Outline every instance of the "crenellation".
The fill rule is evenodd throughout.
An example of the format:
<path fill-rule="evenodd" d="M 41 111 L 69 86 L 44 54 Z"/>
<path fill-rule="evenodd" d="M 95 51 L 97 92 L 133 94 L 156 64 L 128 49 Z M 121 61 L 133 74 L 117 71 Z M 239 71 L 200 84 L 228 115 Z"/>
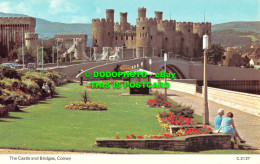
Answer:
<path fill-rule="evenodd" d="M 198 52 L 198 48 L 203 46 L 200 45 L 202 41 L 202 34 L 208 34 L 211 39 L 211 23 L 209 22 L 204 23 L 182 22 L 176 22 L 176 20 L 163 20 L 163 11 L 155 11 L 155 18 L 150 18 L 146 17 L 146 8 L 138 8 L 138 16 L 136 20 L 136 25 L 132 25 L 127 22 L 127 12 L 120 12 L 120 23 L 116 21 L 116 23 L 109 21 L 114 19 L 113 14 L 115 10 L 106 11 L 108 19 L 104 20 L 105 19 L 96 19 L 92 21 L 92 41 L 94 47 L 100 47 L 99 49 L 103 47 L 108 46 L 112 47 L 125 45 L 127 49 L 136 49 L 136 56 L 139 57 L 143 55 L 146 56 L 150 56 L 152 49 L 156 49 L 155 50 L 154 54 L 160 55 L 162 48 L 166 52 L 172 52 L 172 54 L 177 53 L 186 56 L 195 56 L 195 53 Z"/>

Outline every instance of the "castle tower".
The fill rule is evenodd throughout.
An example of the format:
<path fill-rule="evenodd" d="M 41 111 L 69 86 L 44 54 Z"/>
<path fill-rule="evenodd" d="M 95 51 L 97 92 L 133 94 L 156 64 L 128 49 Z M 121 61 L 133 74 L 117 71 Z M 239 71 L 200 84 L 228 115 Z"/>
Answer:
<path fill-rule="evenodd" d="M 106 21 L 110 20 L 110 22 L 114 22 L 114 10 L 112 9 L 107 9 L 106 12 Z"/>
<path fill-rule="evenodd" d="M 29 49 L 36 49 L 37 45 L 39 45 L 38 34 L 39 33 L 25 33 L 25 46 Z"/>
<path fill-rule="evenodd" d="M 155 11 L 155 19 L 160 20 L 164 19 L 163 18 L 163 12 L 159 11 Z"/>
<path fill-rule="evenodd" d="M 130 29 L 130 25 L 127 21 L 127 12 L 123 13 L 122 11 L 120 14 L 120 28 L 121 32 L 125 32 L 126 30 Z"/>
<path fill-rule="evenodd" d="M 193 32 L 194 34 L 198 34 L 198 36 L 201 40 L 203 37 L 203 35 L 207 34 L 209 37 L 209 44 L 211 40 L 211 23 L 207 22 L 206 23 L 202 22 L 204 23 L 194 23 L 193 26 Z"/>
<path fill-rule="evenodd" d="M 146 8 L 142 7 L 144 8 L 138 8 L 138 18 L 146 18 Z"/>
<path fill-rule="evenodd" d="M 176 26 L 176 30 L 181 33 L 181 37 L 179 41 L 180 45 L 179 48 L 180 53 L 184 55 L 184 56 L 193 57 L 194 55 L 193 49 L 194 45 L 194 41 L 193 28 L 193 23 L 191 22 L 178 22 Z"/>
<path fill-rule="evenodd" d="M 150 56 L 150 38 L 151 40 L 150 31 L 150 23 L 149 19 L 142 17 L 138 18 L 137 17 L 136 28 L 136 55 L 137 57 Z"/>

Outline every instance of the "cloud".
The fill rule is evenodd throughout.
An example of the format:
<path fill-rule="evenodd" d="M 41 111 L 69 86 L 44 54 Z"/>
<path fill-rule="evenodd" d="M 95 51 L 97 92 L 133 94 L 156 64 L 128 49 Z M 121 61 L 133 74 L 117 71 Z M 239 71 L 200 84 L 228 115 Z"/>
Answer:
<path fill-rule="evenodd" d="M 75 1 L 70 1 L 70 2 L 66 0 L 51 0 L 49 7 L 49 11 L 52 13 L 76 13 L 79 9 L 80 8 L 76 5 Z"/>
<path fill-rule="evenodd" d="M 0 12 L 9 13 L 11 12 L 10 3 L 8 2 L 0 2 Z"/>

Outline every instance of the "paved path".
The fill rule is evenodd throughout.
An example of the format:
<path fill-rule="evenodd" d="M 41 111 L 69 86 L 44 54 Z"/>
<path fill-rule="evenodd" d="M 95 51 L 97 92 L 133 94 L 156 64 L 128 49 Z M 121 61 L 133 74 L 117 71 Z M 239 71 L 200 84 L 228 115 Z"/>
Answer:
<path fill-rule="evenodd" d="M 234 114 L 234 118 L 233 118 L 237 129 L 241 137 L 245 139 L 247 141 L 246 143 L 255 148 L 256 148 L 260 149 L 260 117 L 250 114 L 222 105 L 216 103 L 211 101 L 209 101 L 209 114 L 210 124 L 212 124 L 219 108 L 223 108 L 225 110 L 225 114 L 230 111 Z M 191 105 L 194 110 L 195 114 L 202 115 L 203 105 L 203 101 L 202 97 L 181 92 L 171 90 L 167 90 L 169 98 L 170 98 L 175 101 L 184 105 Z"/>

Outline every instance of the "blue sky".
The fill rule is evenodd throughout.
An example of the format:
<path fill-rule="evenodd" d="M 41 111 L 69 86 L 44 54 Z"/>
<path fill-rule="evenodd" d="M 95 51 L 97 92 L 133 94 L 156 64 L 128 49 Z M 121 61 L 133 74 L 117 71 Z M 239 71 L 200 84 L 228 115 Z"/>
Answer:
<path fill-rule="evenodd" d="M 128 12 L 128 22 L 135 24 L 137 16 L 137 11 L 138 7 L 143 7 L 147 8 L 147 17 L 154 17 L 154 11 L 164 11 L 163 18 L 166 19 L 170 19 L 170 14 L 172 19 L 179 21 L 203 22 L 204 12 L 206 13 L 206 20 L 215 24 L 234 21 L 260 21 L 260 0 L 0 0 L 0 12 L 24 14 L 39 18 L 42 18 L 53 22 L 74 23 L 90 23 L 93 18 L 105 18 L 105 9 L 110 8 L 115 10 L 115 21 L 119 21 L 119 12 Z"/>

